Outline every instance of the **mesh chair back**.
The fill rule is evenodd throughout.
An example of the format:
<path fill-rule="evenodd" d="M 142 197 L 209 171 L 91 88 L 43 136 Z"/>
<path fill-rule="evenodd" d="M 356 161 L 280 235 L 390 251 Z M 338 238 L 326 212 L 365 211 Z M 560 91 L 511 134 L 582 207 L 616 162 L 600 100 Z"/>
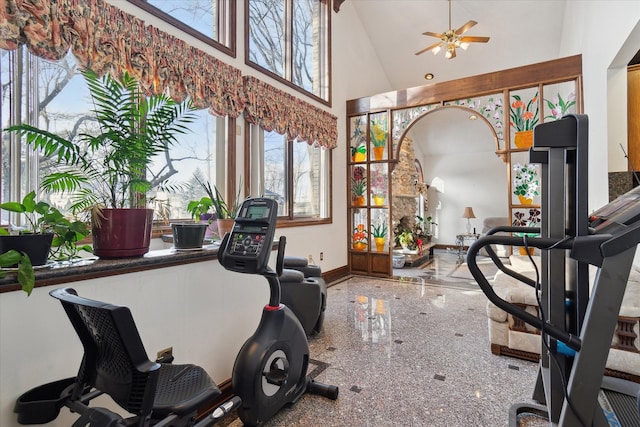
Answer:
<path fill-rule="evenodd" d="M 84 355 L 78 375 L 75 394 L 79 394 L 88 387 L 93 387 L 107 394 L 125 410 L 136 415 L 146 416 L 151 413 L 160 365 L 149 360 L 130 311 L 127 307 L 119 306 L 79 297 L 73 288 L 51 290 L 50 295 L 60 300 L 84 347 Z"/>

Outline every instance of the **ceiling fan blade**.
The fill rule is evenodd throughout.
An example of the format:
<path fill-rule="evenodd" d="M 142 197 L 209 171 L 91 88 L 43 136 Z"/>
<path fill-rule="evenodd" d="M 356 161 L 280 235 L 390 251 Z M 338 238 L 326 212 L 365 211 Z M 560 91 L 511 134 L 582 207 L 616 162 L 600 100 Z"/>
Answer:
<path fill-rule="evenodd" d="M 423 49 L 418 52 L 415 53 L 415 55 L 419 55 L 427 51 L 431 50 L 436 47 L 440 45 L 441 43 L 442 42 L 438 42 L 434 44 L 427 47 Z"/>
<path fill-rule="evenodd" d="M 460 35 L 467 31 L 471 28 L 477 24 L 477 22 L 472 20 L 471 20 L 459 28 L 455 31 L 455 34 Z"/>
<path fill-rule="evenodd" d="M 460 42 L 462 43 L 467 42 L 476 42 L 485 43 L 489 41 L 491 37 L 473 36 L 464 36 L 460 38 Z"/>
<path fill-rule="evenodd" d="M 441 39 L 445 36 L 444 35 L 439 33 L 429 32 L 428 31 L 421 34 L 434 37 Z"/>

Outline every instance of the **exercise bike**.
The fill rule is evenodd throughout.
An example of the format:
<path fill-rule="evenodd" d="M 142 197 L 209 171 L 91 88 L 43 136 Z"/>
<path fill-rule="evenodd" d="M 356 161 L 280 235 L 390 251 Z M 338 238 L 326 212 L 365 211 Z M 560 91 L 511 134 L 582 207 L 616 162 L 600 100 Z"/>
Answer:
<path fill-rule="evenodd" d="M 238 212 L 232 231 L 223 238 L 218 254 L 218 260 L 225 269 L 241 273 L 262 275 L 267 279 L 270 289 L 269 303 L 264 307 L 261 320 L 256 331 L 243 345 L 236 359 L 232 372 L 232 385 L 237 398 L 227 407 L 212 414 L 211 419 L 217 419 L 236 408 L 239 416 L 245 425 L 260 425 L 286 405 L 294 403 L 306 392 L 322 395 L 333 400 L 337 399 L 339 391 L 338 387 L 319 383 L 307 377 L 309 358 L 308 342 L 303 327 L 291 310 L 280 302 L 280 284 L 278 278 L 282 272 L 286 240 L 285 236 L 280 236 L 275 271 L 268 266 L 269 257 L 274 237 L 278 209 L 275 200 L 263 198 L 245 199 Z"/>
<path fill-rule="evenodd" d="M 72 427 L 123 427 L 128 426 L 151 427 L 204 427 L 213 425 L 235 409 L 244 425 L 260 426 L 285 406 L 294 403 L 306 392 L 318 394 L 334 400 L 338 397 L 338 387 L 318 383 L 308 377 L 309 349 L 304 329 L 292 311 L 280 303 L 280 284 L 278 278 L 282 270 L 286 238 L 280 237 L 275 272 L 268 265 L 276 227 L 277 203 L 271 199 L 258 198 L 245 200 L 240 208 L 232 230 L 222 241 L 218 255 L 219 262 L 228 270 L 242 273 L 263 275 L 270 285 L 270 299 L 264 310 L 257 330 L 244 344 L 236 358 L 232 373 L 234 397 L 202 417 L 199 412 L 221 396 L 221 392 L 203 368 L 190 364 L 171 364 L 172 360 L 149 361 L 130 310 L 126 307 L 83 298 L 72 288 L 55 289 L 49 294 L 60 300 L 83 345 L 84 353 L 77 376 L 59 380 L 33 388 L 19 396 L 14 409 L 20 424 L 41 424 L 55 420 L 63 406 L 80 415 Z M 124 417 L 104 407 L 91 406 L 90 401 L 105 393 L 131 416 Z"/>

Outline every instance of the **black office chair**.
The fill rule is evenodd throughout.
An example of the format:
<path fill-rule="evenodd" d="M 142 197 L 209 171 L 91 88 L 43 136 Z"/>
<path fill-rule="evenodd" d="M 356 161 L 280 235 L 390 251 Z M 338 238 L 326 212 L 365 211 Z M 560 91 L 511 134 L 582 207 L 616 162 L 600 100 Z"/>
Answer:
<path fill-rule="evenodd" d="M 307 258 L 291 256 L 285 256 L 283 263 L 283 272 L 279 279 L 281 286 L 281 302 L 292 310 L 301 323 L 307 335 L 313 335 L 318 333 L 322 330 L 327 296 L 327 286 L 321 275 L 320 266 L 308 264 Z"/>
<path fill-rule="evenodd" d="M 50 295 L 60 300 L 84 347 L 84 354 L 79 371 L 69 396 L 62 404 L 82 415 L 74 425 L 85 425 L 130 425 L 145 426 L 156 425 L 187 426 L 193 424 L 198 409 L 222 394 L 209 376 L 201 367 L 189 364 L 175 365 L 149 361 L 129 308 L 79 297 L 73 288 L 51 290 Z M 133 416 L 120 423 L 121 417 L 103 408 L 89 408 L 88 401 L 103 393 L 109 395 L 116 403 Z M 52 419 L 58 416 L 56 411 Z"/>

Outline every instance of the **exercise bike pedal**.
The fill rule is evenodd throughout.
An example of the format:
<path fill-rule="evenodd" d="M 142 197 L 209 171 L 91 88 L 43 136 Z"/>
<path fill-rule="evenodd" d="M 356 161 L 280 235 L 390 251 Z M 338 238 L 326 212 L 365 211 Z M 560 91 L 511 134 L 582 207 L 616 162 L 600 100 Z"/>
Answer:
<path fill-rule="evenodd" d="M 282 386 L 287 378 L 287 373 L 282 369 L 272 369 L 272 370 L 263 374 L 269 384 L 278 386 Z"/>

